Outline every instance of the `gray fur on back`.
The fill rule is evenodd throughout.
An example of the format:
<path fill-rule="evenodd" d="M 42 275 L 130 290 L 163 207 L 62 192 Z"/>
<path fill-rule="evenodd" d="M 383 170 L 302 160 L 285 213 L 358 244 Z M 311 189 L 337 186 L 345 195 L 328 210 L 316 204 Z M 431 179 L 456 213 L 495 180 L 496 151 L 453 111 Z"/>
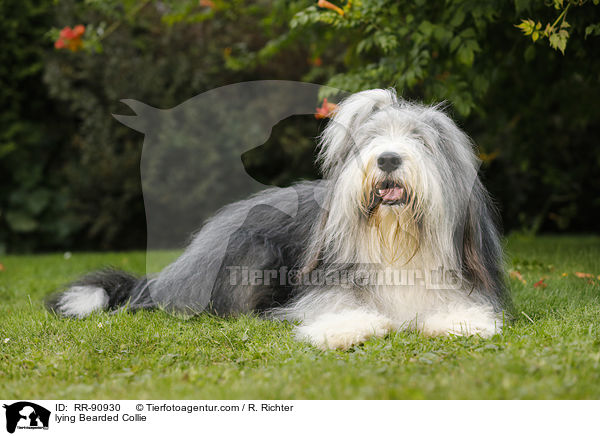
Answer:
<path fill-rule="evenodd" d="M 285 303 L 291 296 L 292 290 L 285 287 L 275 286 L 255 286 L 243 285 L 239 279 L 232 285 L 231 267 L 249 267 L 259 269 L 278 269 L 283 266 L 291 270 L 298 267 L 314 221 L 320 216 L 320 208 L 315 199 L 315 190 L 319 187 L 319 182 L 303 182 L 288 188 L 275 188 L 266 190 L 248 199 L 234 203 L 223 208 L 203 226 L 181 256 L 173 263 L 164 269 L 150 285 L 151 296 L 155 303 L 166 310 L 189 314 L 198 313 L 207 310 L 223 315 L 253 311 Z"/>

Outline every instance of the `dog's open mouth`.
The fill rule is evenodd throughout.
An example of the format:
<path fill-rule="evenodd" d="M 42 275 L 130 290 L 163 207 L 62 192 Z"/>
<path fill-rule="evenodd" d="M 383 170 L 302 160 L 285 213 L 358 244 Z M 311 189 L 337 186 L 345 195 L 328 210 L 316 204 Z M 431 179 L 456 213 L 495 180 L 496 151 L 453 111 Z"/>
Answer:
<path fill-rule="evenodd" d="M 405 188 L 401 185 L 395 182 L 391 181 L 384 181 L 377 184 L 375 188 L 375 194 L 380 200 L 382 204 L 387 205 L 394 205 L 405 204 L 407 201 L 407 197 Z"/>
<path fill-rule="evenodd" d="M 405 205 L 409 200 L 409 195 L 405 187 L 399 183 L 390 180 L 386 180 L 381 182 L 377 183 L 370 195 L 370 200 L 367 209 L 367 214 L 370 216 L 378 206 L 383 205 L 389 206 L 400 205 Z"/>

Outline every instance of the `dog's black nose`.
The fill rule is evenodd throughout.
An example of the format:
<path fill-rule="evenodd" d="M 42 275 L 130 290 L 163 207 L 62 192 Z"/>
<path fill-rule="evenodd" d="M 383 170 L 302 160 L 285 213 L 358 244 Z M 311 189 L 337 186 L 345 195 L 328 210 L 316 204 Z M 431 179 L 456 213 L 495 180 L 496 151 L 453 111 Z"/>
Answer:
<path fill-rule="evenodd" d="M 402 160 L 399 154 L 392 152 L 384 152 L 378 156 L 377 160 L 377 164 L 380 169 L 385 172 L 389 173 L 397 169 L 401 165 Z"/>

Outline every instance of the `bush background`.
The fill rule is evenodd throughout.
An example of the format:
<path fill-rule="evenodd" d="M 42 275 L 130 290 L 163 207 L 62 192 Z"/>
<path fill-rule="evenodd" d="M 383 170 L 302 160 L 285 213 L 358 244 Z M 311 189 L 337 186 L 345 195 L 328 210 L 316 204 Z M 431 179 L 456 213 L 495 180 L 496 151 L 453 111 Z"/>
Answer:
<path fill-rule="evenodd" d="M 129 112 L 118 100 L 129 97 L 160 108 L 170 108 L 200 93 L 227 84 L 260 79 L 302 80 L 334 86 L 352 92 L 375 87 L 394 87 L 406 98 L 435 102 L 448 101 L 450 114 L 480 147 L 483 180 L 497 200 L 506 232 L 595 232 L 600 214 L 600 37 L 600 8 L 595 1 L 554 1 L 556 7 L 535 1 L 448 0 L 444 2 L 406 1 L 337 1 L 346 14 L 318 7 L 315 1 L 96 1 L 29 1 L 5 0 L 0 3 L 0 23 L 3 30 L 0 57 L 0 253 L 63 250 L 105 250 L 145 248 L 145 219 L 138 168 L 143 136 L 114 121 L 111 114 Z M 311 138 L 323 124 L 305 117 L 280 124 L 267 145 L 243 159 L 250 173 L 281 187 L 298 178 L 318 177 L 310 163 L 315 148 Z M 546 38 L 533 41 L 514 26 L 527 17 L 551 24 L 567 6 L 570 37 L 564 54 L 550 47 Z M 75 52 L 53 49 L 54 29 L 83 23 L 88 49 Z"/>

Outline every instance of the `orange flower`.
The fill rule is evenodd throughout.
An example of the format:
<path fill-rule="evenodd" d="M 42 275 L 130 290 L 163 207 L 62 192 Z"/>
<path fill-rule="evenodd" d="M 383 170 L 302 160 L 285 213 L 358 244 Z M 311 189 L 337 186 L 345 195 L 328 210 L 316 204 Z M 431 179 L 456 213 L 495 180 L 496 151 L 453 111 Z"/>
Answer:
<path fill-rule="evenodd" d="M 72 51 L 76 51 L 82 48 L 84 42 L 80 39 L 85 32 L 85 26 L 81 25 L 77 25 L 72 29 L 68 26 L 65 27 L 60 31 L 59 38 L 54 45 L 56 49 L 60 49 L 67 48 Z"/>
<path fill-rule="evenodd" d="M 594 279 L 594 275 L 589 273 L 577 272 L 574 273 L 577 277 L 582 278 Z"/>
<path fill-rule="evenodd" d="M 543 287 L 541 288 L 546 288 L 547 286 L 548 285 L 544 282 L 545 278 L 542 278 L 532 286 L 534 286 L 534 288 Z"/>
<path fill-rule="evenodd" d="M 66 39 L 68 40 L 73 38 L 73 33 L 72 29 L 68 26 L 65 26 L 60 32 L 60 38 L 62 39 Z"/>
<path fill-rule="evenodd" d="M 68 43 L 68 49 L 74 52 L 79 50 L 82 48 L 83 44 L 82 40 L 79 38 L 74 38 L 76 39 L 71 39 Z"/>
<path fill-rule="evenodd" d="M 333 4 L 326 0 L 318 0 L 318 7 L 329 9 L 334 11 L 339 14 L 339 15 L 344 16 L 344 11 L 339 7 Z"/>
<path fill-rule="evenodd" d="M 3 265 L 3 264 L 0 263 L 0 271 L 4 271 L 5 269 Z"/>
<path fill-rule="evenodd" d="M 72 33 L 73 33 L 73 37 L 76 38 L 80 37 L 84 34 L 85 30 L 85 26 L 84 26 L 80 24 L 74 27 Z"/>
<path fill-rule="evenodd" d="M 317 57 L 313 58 L 309 58 L 308 62 L 313 65 L 318 67 L 322 65 L 322 60 L 320 57 Z"/>
<path fill-rule="evenodd" d="M 210 8 L 215 8 L 215 5 L 213 1 L 211 0 L 200 0 L 199 2 L 200 6 L 202 6 Z"/>
<path fill-rule="evenodd" d="M 337 105 L 333 103 L 329 103 L 325 97 L 324 99 L 321 107 L 316 108 L 315 118 L 320 119 L 327 118 L 331 117 L 332 113 L 337 109 Z"/>

